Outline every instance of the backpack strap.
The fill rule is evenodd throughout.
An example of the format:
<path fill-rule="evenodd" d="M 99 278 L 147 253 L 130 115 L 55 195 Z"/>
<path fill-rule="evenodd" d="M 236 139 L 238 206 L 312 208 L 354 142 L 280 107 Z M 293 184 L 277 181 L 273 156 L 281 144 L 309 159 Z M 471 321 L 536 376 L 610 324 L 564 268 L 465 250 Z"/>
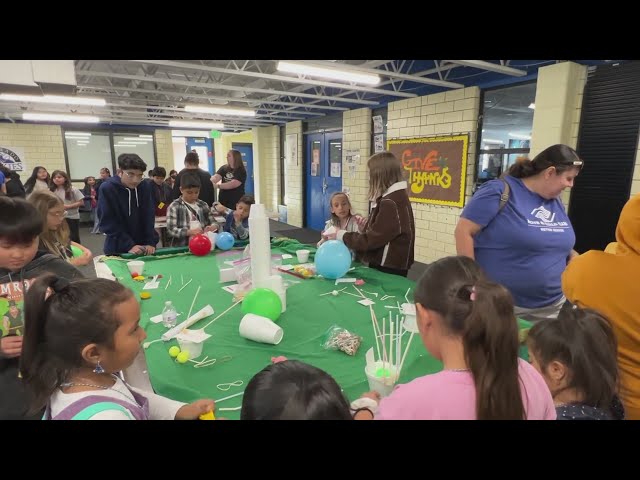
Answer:
<path fill-rule="evenodd" d="M 504 189 L 503 192 L 500 197 L 500 201 L 499 206 L 498 213 L 505 207 L 508 202 L 510 195 L 510 187 L 508 183 L 504 178 L 500 178 L 504 185 Z"/>
<path fill-rule="evenodd" d="M 55 416 L 51 417 L 50 409 L 48 406 L 43 419 L 60 420 L 86 420 L 103 411 L 112 410 L 120 411 L 132 419 L 139 420 L 147 419 L 148 415 L 146 411 L 131 403 L 110 397 L 99 395 L 88 395 L 70 404 Z"/>

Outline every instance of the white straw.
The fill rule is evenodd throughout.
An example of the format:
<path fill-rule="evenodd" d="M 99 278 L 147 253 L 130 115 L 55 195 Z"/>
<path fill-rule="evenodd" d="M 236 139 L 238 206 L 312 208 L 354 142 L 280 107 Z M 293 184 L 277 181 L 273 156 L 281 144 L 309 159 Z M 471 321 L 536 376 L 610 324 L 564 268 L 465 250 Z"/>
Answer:
<path fill-rule="evenodd" d="M 407 354 L 410 348 L 410 345 L 415 333 L 413 331 L 410 336 L 401 361 L 399 369 L 398 374 L 399 375 L 403 367 L 406 357 Z"/>
<path fill-rule="evenodd" d="M 397 330 L 396 335 L 396 375 L 398 375 L 397 379 L 399 379 L 399 370 L 400 360 L 402 352 L 402 339 L 401 335 L 402 323 L 399 315 L 396 315 L 396 326 Z"/>
<path fill-rule="evenodd" d="M 375 315 L 371 306 L 370 304 L 370 311 L 371 317 L 374 333 L 374 337 L 376 342 L 376 346 L 378 355 L 378 359 L 380 359 L 380 348 L 378 338 L 378 332 L 376 329 L 376 323 L 375 318 L 374 320 Z"/>
<path fill-rule="evenodd" d="M 388 360 L 387 352 L 385 343 L 386 327 L 386 317 L 383 316 L 382 325 L 382 335 L 383 355 L 383 368 L 388 368 L 385 366 Z"/>
<path fill-rule="evenodd" d="M 214 322 L 232 309 L 239 304 L 243 302 L 242 301 L 238 301 L 232 305 L 226 310 L 219 315 L 204 326 L 201 330 L 203 330 L 207 328 L 210 324 Z"/>
<path fill-rule="evenodd" d="M 408 288 L 407 293 L 406 291 L 405 298 L 407 303 L 411 303 L 408 298 L 408 295 L 411 289 L 412 288 Z"/>
<path fill-rule="evenodd" d="M 214 401 L 215 403 L 219 403 L 226 400 L 239 396 L 240 396 L 244 394 L 244 390 L 243 392 L 237 393 Z"/>
<path fill-rule="evenodd" d="M 356 287 L 355 284 L 353 286 L 356 291 L 360 294 L 360 296 L 366 299 L 367 297 L 363 294 L 361 290 Z"/>
<path fill-rule="evenodd" d="M 392 319 L 391 312 L 389 312 L 390 321 L 389 346 L 390 353 L 389 360 L 390 365 L 394 364 L 393 358 L 394 340 L 394 331 L 395 333 L 394 327 L 394 323 Z M 397 356 L 397 351 L 396 354 Z"/>
<path fill-rule="evenodd" d="M 190 279 L 187 283 L 182 286 L 178 291 L 178 293 L 182 291 L 187 286 L 191 283 L 192 279 Z"/>
<path fill-rule="evenodd" d="M 352 296 L 353 296 L 357 298 L 362 298 L 359 295 L 353 294 L 349 292 L 341 292 Z M 364 298 L 366 298 L 365 296 Z"/>
<path fill-rule="evenodd" d="M 187 319 L 191 317 L 191 314 L 196 300 L 201 288 L 201 286 L 198 286 L 198 288 L 196 292 L 192 301 L 191 308 L 190 306 L 189 312 L 187 316 Z"/>
<path fill-rule="evenodd" d="M 172 276 L 170 276 L 168 281 L 165 287 L 165 290 L 167 290 L 168 286 L 171 284 L 172 280 Z"/>

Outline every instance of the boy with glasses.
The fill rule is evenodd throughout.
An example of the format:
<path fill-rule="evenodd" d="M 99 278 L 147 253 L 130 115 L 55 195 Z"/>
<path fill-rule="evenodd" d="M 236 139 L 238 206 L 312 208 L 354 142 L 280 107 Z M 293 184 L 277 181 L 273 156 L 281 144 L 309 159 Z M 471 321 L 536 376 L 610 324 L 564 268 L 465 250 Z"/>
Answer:
<path fill-rule="evenodd" d="M 104 253 L 108 255 L 116 255 L 124 253 L 130 253 L 146 255 L 153 254 L 159 238 L 154 226 L 155 218 L 155 204 L 151 184 L 147 182 L 142 182 L 147 165 L 137 154 L 123 153 L 118 158 L 119 174 L 110 178 L 101 185 L 97 212 L 100 219 L 100 228 L 107 236 L 104 246 Z"/>

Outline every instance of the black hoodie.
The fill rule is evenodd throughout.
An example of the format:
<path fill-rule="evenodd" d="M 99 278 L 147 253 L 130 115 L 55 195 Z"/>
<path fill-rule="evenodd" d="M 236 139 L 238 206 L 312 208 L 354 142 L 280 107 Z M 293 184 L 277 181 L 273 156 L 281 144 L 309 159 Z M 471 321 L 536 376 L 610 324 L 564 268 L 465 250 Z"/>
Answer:
<path fill-rule="evenodd" d="M 23 334 L 24 302 L 24 293 L 38 276 L 49 272 L 66 279 L 71 280 L 83 278 L 82 274 L 71 264 L 47 252 L 38 251 L 33 260 L 17 272 L 12 272 L 5 268 L 0 268 L 0 298 L 6 299 L 2 303 L 6 306 L 6 300 L 10 301 L 18 307 L 19 313 L 15 318 L 8 311 L 0 315 L 0 336 Z M 0 352 L 0 420 L 25 418 L 28 407 L 28 398 L 18 374 L 19 357 L 13 358 L 3 358 Z"/>

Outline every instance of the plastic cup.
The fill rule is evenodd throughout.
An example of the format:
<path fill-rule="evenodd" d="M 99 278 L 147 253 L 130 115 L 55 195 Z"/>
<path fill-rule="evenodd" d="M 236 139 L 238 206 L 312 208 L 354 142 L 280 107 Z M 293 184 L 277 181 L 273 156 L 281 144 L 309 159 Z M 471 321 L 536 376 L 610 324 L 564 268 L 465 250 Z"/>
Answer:
<path fill-rule="evenodd" d="M 257 342 L 271 344 L 275 345 L 279 344 L 283 337 L 283 329 L 268 318 L 253 314 L 246 314 L 242 319 L 239 326 L 239 333 L 241 337 Z"/>
<path fill-rule="evenodd" d="M 145 262 L 143 261 L 129 261 L 131 262 L 127 262 L 127 266 L 131 274 L 136 273 L 140 275 L 142 275 L 144 270 Z"/>
<path fill-rule="evenodd" d="M 401 313 L 405 316 L 404 323 L 404 329 L 412 333 L 419 333 L 417 322 L 416 309 L 415 304 L 406 303 L 401 304 Z"/>
<path fill-rule="evenodd" d="M 181 339 L 179 336 L 177 339 L 180 346 L 181 351 L 187 351 L 189 355 L 189 359 L 194 359 L 198 357 L 202 354 L 203 346 L 203 342 L 194 342 L 189 340 Z"/>
<path fill-rule="evenodd" d="M 310 251 L 305 249 L 301 250 L 296 251 L 297 258 L 299 263 L 304 263 L 308 262 Z"/>
<path fill-rule="evenodd" d="M 210 232 L 206 232 L 205 234 L 209 239 L 211 242 L 211 251 L 215 250 L 216 244 L 217 233 L 209 231 Z"/>
<path fill-rule="evenodd" d="M 377 361 L 365 366 L 365 372 L 369 385 L 370 390 L 378 392 L 381 397 L 388 396 L 392 391 L 397 381 L 397 369 L 395 365 L 393 365 L 388 362 Z M 388 376 L 379 376 L 375 374 L 381 369 L 388 371 Z"/>

